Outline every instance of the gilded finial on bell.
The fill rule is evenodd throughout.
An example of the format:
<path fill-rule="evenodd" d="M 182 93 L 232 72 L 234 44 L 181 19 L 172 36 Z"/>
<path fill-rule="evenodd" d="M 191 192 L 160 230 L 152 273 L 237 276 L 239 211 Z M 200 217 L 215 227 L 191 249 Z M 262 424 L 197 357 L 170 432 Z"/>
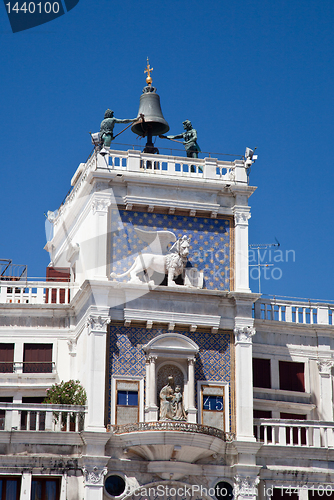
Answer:
<path fill-rule="evenodd" d="M 147 85 L 152 85 L 152 80 L 151 73 L 153 70 L 153 68 L 150 68 L 149 59 L 147 56 L 147 67 L 144 71 L 144 73 L 147 73 L 148 77 L 147 75 L 146 81 Z"/>

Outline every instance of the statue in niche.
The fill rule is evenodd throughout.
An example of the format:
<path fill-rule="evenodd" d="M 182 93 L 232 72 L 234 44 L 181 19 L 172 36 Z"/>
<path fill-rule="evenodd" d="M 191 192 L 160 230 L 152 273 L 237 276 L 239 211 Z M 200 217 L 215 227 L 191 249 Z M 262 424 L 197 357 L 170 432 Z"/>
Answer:
<path fill-rule="evenodd" d="M 186 420 L 186 414 L 183 405 L 183 398 L 181 390 L 181 388 L 178 384 L 175 388 L 174 397 L 173 402 L 174 420 Z"/>
<path fill-rule="evenodd" d="M 183 403 L 183 398 L 181 390 L 181 386 L 176 386 L 174 393 L 173 387 L 174 381 L 172 376 L 169 376 L 167 385 L 162 388 L 159 395 L 160 397 L 160 407 L 159 420 L 173 420 L 182 421 L 186 420 L 186 414 L 184 410 Z"/>
<path fill-rule="evenodd" d="M 131 268 L 122 274 L 111 273 L 111 278 L 121 278 L 127 275 L 130 275 L 129 283 L 143 283 L 137 275 L 142 272 L 146 271 L 150 286 L 155 284 L 151 278 L 154 272 L 156 272 L 163 276 L 167 273 L 167 282 L 168 286 L 177 286 L 174 281 L 184 270 L 186 266 L 188 258 L 190 243 L 190 239 L 185 235 L 178 239 L 175 234 L 170 231 L 148 231 L 138 228 L 134 228 L 137 234 L 141 240 L 149 243 L 149 249 L 143 253 L 140 253 L 136 258 Z M 167 247 L 170 242 L 175 242 L 168 251 Z"/>

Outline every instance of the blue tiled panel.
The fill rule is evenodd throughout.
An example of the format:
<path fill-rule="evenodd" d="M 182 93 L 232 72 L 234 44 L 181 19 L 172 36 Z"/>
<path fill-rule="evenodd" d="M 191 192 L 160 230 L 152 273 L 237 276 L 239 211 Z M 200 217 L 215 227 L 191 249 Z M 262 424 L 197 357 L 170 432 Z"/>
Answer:
<path fill-rule="evenodd" d="M 119 274 L 123 273 L 131 267 L 138 253 L 147 247 L 147 243 L 142 242 L 134 230 L 134 226 L 144 230 L 166 230 L 171 231 L 179 238 L 186 234 L 190 239 L 190 250 L 188 262 L 188 266 L 197 268 L 204 273 L 204 288 L 215 290 L 230 290 L 231 239 L 231 222 L 230 218 L 222 219 L 214 219 L 199 217 L 159 214 L 153 214 L 144 212 L 120 210 L 112 212 L 112 221 L 121 218 L 121 224 L 117 224 L 118 230 L 112 234 L 112 255 L 113 271 Z M 129 278 L 127 276 L 119 280 L 127 282 Z M 117 227 L 112 225 L 112 232 Z"/>
<path fill-rule="evenodd" d="M 142 347 L 155 337 L 161 334 L 168 333 L 166 329 L 150 329 L 120 326 L 116 326 L 110 325 L 110 332 L 109 359 L 109 380 L 114 376 L 122 376 L 145 377 L 145 356 Z M 226 333 L 196 332 L 185 332 L 183 331 L 179 333 L 193 340 L 199 347 L 199 353 L 195 365 L 195 383 L 198 380 L 218 381 L 231 382 L 231 355 L 230 334 Z M 178 333 L 175 329 L 173 333 Z"/>

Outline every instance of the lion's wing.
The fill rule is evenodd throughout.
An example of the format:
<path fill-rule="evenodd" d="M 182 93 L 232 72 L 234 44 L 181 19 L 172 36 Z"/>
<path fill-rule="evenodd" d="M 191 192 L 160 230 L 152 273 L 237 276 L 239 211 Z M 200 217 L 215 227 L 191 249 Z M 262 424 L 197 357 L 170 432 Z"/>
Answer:
<path fill-rule="evenodd" d="M 169 231 L 148 231 L 140 229 L 135 227 L 134 229 L 141 240 L 149 244 L 152 253 L 157 254 L 163 254 L 163 255 L 167 253 L 167 247 L 169 243 L 176 241 L 176 236 L 173 232 Z"/>

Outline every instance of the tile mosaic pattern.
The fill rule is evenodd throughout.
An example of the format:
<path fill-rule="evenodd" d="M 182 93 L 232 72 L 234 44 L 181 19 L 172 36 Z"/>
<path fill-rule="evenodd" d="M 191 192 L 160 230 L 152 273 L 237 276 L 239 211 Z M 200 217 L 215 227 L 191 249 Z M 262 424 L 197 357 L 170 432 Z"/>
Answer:
<path fill-rule="evenodd" d="M 111 325 L 110 330 L 109 359 L 109 382 L 112 376 L 122 376 L 145 377 L 145 356 L 142 347 L 155 337 L 161 334 L 168 333 L 168 330 L 162 329 L 154 329 L 148 330 L 144 328 L 130 327 Z M 230 333 L 192 332 L 188 332 L 180 331 L 179 333 L 193 340 L 200 348 L 195 365 L 195 385 L 198 380 L 223 381 L 231 383 L 231 354 Z M 111 402 L 109 400 L 109 410 Z"/>
<path fill-rule="evenodd" d="M 220 218 L 214 219 L 199 217 L 159 214 L 154 214 L 138 211 L 112 210 L 112 221 L 119 221 L 118 225 L 112 222 L 112 270 L 118 274 L 125 272 L 131 267 L 137 255 L 147 247 L 147 243 L 141 241 L 135 232 L 134 227 L 146 230 L 166 230 L 171 231 L 179 238 L 186 234 L 190 239 L 190 252 L 188 262 L 188 267 L 194 267 L 204 272 L 204 288 L 215 290 L 230 290 L 231 241 L 231 218 Z M 127 282 L 129 277 L 123 277 L 120 281 Z"/>

